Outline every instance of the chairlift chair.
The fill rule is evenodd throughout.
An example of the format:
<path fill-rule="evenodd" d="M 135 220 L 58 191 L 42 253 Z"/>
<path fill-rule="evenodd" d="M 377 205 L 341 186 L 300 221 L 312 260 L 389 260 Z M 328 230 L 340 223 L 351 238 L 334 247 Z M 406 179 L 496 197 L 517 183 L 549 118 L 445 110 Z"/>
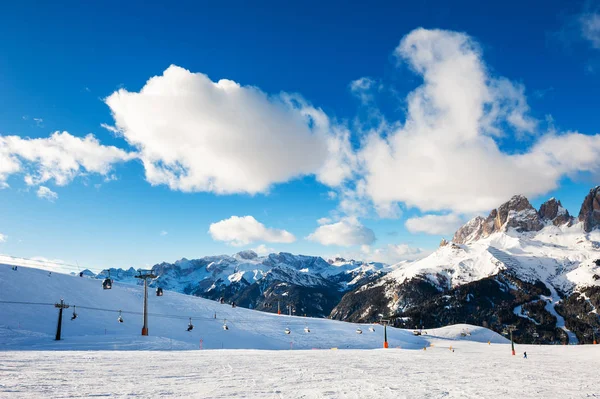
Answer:
<path fill-rule="evenodd" d="M 292 331 L 288 328 L 290 327 L 286 327 L 285 331 L 284 332 L 289 335 L 291 332 Z"/>
<path fill-rule="evenodd" d="M 191 318 L 189 318 L 189 323 L 187 329 L 188 332 L 192 331 L 194 327 L 192 323 Z"/>
<path fill-rule="evenodd" d="M 374 326 L 370 326 L 369 329 L 370 332 L 375 332 L 375 330 Z"/>
<path fill-rule="evenodd" d="M 71 321 L 76 319 L 78 315 L 77 315 L 76 311 L 76 307 L 74 304 L 73 309 L 73 314 L 71 318 Z"/>
<path fill-rule="evenodd" d="M 357 335 L 358 334 L 362 334 L 362 331 L 359 326 L 356 330 Z"/>
<path fill-rule="evenodd" d="M 414 330 L 413 333 L 413 335 L 418 336 L 422 335 L 420 334 L 422 333 L 418 330 Z"/>
<path fill-rule="evenodd" d="M 304 332 L 306 333 L 310 333 L 310 330 L 308 326 L 305 326 L 304 328 Z"/>
<path fill-rule="evenodd" d="M 163 296 L 163 289 L 161 287 L 157 287 L 156 290 L 156 296 Z"/>
<path fill-rule="evenodd" d="M 223 327 L 222 325 L 223 330 L 229 330 L 228 325 L 227 327 L 226 318 L 224 321 Z"/>
<path fill-rule="evenodd" d="M 119 309 L 119 315 L 117 320 L 119 323 L 123 323 L 124 321 L 122 317 L 121 311 Z"/>
<path fill-rule="evenodd" d="M 102 285 L 103 289 L 107 290 L 108 289 L 112 289 L 112 280 L 108 277 L 104 279 Z"/>

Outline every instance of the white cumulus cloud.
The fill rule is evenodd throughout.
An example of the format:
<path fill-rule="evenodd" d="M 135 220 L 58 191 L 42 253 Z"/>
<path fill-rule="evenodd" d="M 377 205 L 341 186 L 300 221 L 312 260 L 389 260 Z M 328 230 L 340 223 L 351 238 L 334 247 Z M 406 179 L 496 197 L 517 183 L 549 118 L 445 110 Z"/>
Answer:
<path fill-rule="evenodd" d="M 37 196 L 40 198 L 45 199 L 52 202 L 58 199 L 58 194 L 47 187 L 43 186 L 40 186 L 37 191 Z"/>
<path fill-rule="evenodd" d="M 112 112 L 118 132 L 133 146 L 138 149 L 145 169 L 147 181 L 154 185 L 164 184 L 175 190 L 190 192 L 204 191 L 222 194 L 267 192 L 271 185 L 305 175 L 317 175 L 318 179 L 329 185 L 338 185 L 350 174 L 348 133 L 343 129 L 331 125 L 328 117 L 319 109 L 313 107 L 299 96 L 285 93 L 269 96 L 256 87 L 241 85 L 233 81 L 224 79 L 214 82 L 204 74 L 191 72 L 176 66 L 170 66 L 162 75 L 151 78 L 138 93 L 121 89 L 105 99 Z"/>
<path fill-rule="evenodd" d="M 83 138 L 74 136 L 66 132 L 56 132 L 47 138 L 28 139 L 17 136 L 0 136 L 0 183 L 5 181 L 9 175 L 21 172 L 26 173 L 25 182 L 29 185 L 38 185 L 52 180 L 59 186 L 65 185 L 81 174 L 94 173 L 109 178 L 114 164 L 132 159 L 135 155 L 112 146 L 103 146 L 91 133 Z"/>
<path fill-rule="evenodd" d="M 407 230 L 413 233 L 421 233 L 441 235 L 454 233 L 465 221 L 463 218 L 455 214 L 448 214 L 446 215 L 426 215 L 419 217 L 408 218 L 405 224 Z"/>
<path fill-rule="evenodd" d="M 8 237 L 4 234 L 0 233 L 0 243 L 6 242 L 6 241 Z"/>
<path fill-rule="evenodd" d="M 573 132 L 545 134 L 536 139 L 528 149 L 515 153 L 506 153 L 498 147 L 497 139 L 510 135 L 517 138 L 540 133 L 535 120 L 528 116 L 528 108 L 523 87 L 504 78 L 492 76 L 482 60 L 481 52 L 477 44 L 466 34 L 440 30 L 416 29 L 403 38 L 395 53 L 399 60 L 408 64 L 423 80 L 423 84 L 408 95 L 406 121 L 385 132 L 375 132 L 368 136 L 359 154 L 361 164 L 364 168 L 364 193 L 376 206 L 383 209 L 396 202 L 425 211 L 449 210 L 458 213 L 487 211 L 518 193 L 533 197 L 557 188 L 562 177 L 580 172 L 600 173 L 600 135 L 589 136 Z"/>
<path fill-rule="evenodd" d="M 291 243 L 295 241 L 295 236 L 286 230 L 270 228 L 266 227 L 252 216 L 231 216 L 230 218 L 211 224 L 209 228 L 209 233 L 214 240 L 226 242 L 234 246 L 241 246 L 261 241 L 272 243 Z"/>
<path fill-rule="evenodd" d="M 306 239 L 317 242 L 324 245 L 352 246 L 357 245 L 371 245 L 376 239 L 374 232 L 360 223 L 356 217 L 347 217 L 335 223 L 325 224 L 321 225 L 312 233 Z"/>

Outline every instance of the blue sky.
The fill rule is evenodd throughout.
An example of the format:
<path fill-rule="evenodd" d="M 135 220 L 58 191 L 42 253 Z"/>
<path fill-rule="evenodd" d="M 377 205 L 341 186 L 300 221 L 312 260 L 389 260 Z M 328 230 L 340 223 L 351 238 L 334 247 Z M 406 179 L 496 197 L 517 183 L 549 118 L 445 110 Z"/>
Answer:
<path fill-rule="evenodd" d="M 436 247 L 441 237 L 451 237 L 454 227 L 476 214 L 485 213 L 514 194 L 526 193 L 535 206 L 555 195 L 574 214 L 588 190 L 599 183 L 597 121 L 600 57 L 600 20 L 597 2 L 546 1 L 489 3 L 472 1 L 374 2 L 152 2 L 21 2 L 1 5 L 0 24 L 0 141 L 0 204 L 0 254 L 58 259 L 95 268 L 139 266 L 250 248 L 327 256 L 338 254 L 390 262 L 416 257 Z M 159 76 L 153 89 L 139 94 L 150 78 Z M 90 132 L 95 139 L 80 144 Z"/>

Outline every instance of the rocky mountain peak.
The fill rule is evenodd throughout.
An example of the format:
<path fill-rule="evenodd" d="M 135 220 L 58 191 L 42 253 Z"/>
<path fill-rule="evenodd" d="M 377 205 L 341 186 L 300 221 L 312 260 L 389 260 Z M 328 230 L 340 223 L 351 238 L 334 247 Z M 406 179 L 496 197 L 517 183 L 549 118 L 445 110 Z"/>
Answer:
<path fill-rule="evenodd" d="M 568 223 L 572 223 L 572 218 L 568 211 L 562 206 L 561 202 L 553 197 L 548 200 L 541 205 L 538 213 L 541 219 L 545 221 L 550 221 L 557 226 L 562 225 Z"/>
<path fill-rule="evenodd" d="M 487 218 L 477 217 L 469 221 L 456 232 L 452 242 L 462 244 L 484 238 L 498 231 L 505 231 L 512 228 L 519 232 L 526 231 L 538 231 L 542 229 L 544 225 L 537 212 L 530 203 L 527 198 L 521 195 L 515 195 L 511 199 L 490 212 Z"/>
<path fill-rule="evenodd" d="M 600 186 L 595 186 L 597 187 L 591 189 L 587 196 L 585 198 L 581 207 L 580 212 L 578 217 L 579 221 L 583 222 L 584 231 L 589 232 L 596 228 L 600 226 Z"/>

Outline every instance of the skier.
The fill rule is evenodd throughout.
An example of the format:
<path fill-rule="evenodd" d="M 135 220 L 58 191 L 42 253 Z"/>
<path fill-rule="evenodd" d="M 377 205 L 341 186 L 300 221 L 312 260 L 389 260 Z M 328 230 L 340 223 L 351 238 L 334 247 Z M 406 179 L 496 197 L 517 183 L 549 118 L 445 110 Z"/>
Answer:
<path fill-rule="evenodd" d="M 527 359 L 527 354 L 525 351 L 523 357 L 525 359 Z"/>

